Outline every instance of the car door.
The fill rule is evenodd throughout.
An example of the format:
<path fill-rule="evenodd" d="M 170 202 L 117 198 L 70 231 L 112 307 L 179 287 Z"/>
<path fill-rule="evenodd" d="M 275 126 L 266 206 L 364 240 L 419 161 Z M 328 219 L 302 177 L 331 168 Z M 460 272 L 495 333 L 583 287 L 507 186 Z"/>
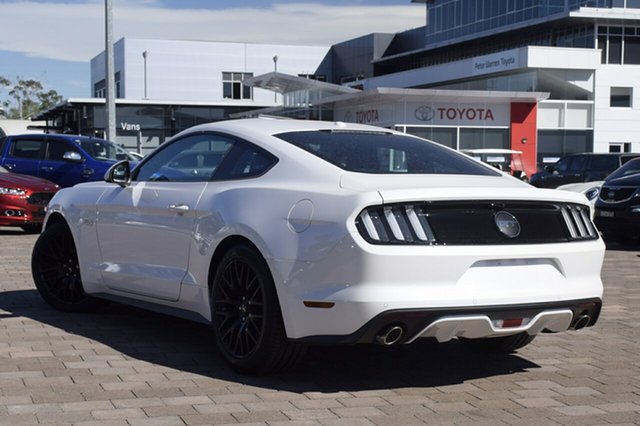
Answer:
<path fill-rule="evenodd" d="M 583 182 L 586 178 L 587 169 L 588 157 L 584 155 L 577 155 L 572 157 L 571 156 L 571 161 L 567 170 L 559 181 L 558 185 L 562 185 L 572 183 Z"/>
<path fill-rule="evenodd" d="M 619 157 L 615 155 L 593 155 L 590 159 L 590 163 L 588 169 L 588 173 L 585 174 L 585 181 L 603 180 L 610 174 L 619 167 L 620 163 Z"/>
<path fill-rule="evenodd" d="M 189 251 L 195 224 L 197 203 L 217 167 L 235 143 L 231 139 L 223 136 L 200 133 L 186 136 L 171 142 L 148 157 L 134 172 L 131 184 L 124 187 L 115 185 L 104 193 L 98 205 L 97 235 L 102 256 L 101 272 L 105 285 L 112 291 L 175 301 L 179 299 L 181 283 L 186 275 L 189 261 Z M 186 157 L 195 157 L 195 163 L 180 161 Z"/>
<path fill-rule="evenodd" d="M 38 177 L 40 173 L 39 169 L 42 156 L 44 154 L 45 140 L 45 136 L 33 135 L 27 135 L 23 136 L 13 137 L 12 136 L 8 152 L 2 165 L 11 172 L 29 175 Z"/>
<path fill-rule="evenodd" d="M 80 182 L 84 181 L 83 176 L 85 172 L 85 161 L 80 152 L 73 144 L 65 140 L 51 138 L 47 138 L 44 156 L 39 165 L 39 176 L 50 181 L 54 182 L 62 187 L 68 187 Z"/>

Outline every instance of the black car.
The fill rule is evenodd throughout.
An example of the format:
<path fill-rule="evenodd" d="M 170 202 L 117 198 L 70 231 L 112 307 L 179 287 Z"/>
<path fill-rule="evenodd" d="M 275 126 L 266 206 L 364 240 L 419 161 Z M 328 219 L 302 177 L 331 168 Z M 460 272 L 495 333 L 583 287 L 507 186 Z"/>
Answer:
<path fill-rule="evenodd" d="M 640 157 L 630 161 L 607 177 L 601 189 L 599 197 L 596 202 L 595 219 L 596 225 L 606 240 L 624 242 L 640 237 Z"/>
<path fill-rule="evenodd" d="M 547 167 L 544 171 L 535 174 L 531 176 L 530 183 L 534 186 L 542 188 L 555 188 L 561 185 L 572 183 L 604 180 L 608 175 L 633 158 L 640 157 L 640 153 L 581 153 L 564 156 L 553 165 Z"/>

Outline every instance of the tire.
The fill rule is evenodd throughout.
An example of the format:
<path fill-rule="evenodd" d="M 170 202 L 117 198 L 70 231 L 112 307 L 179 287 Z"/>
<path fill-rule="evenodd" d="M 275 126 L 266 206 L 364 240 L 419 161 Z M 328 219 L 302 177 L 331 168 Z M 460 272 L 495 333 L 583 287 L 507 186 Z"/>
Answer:
<path fill-rule="evenodd" d="M 272 277 L 265 261 L 256 249 L 247 245 L 239 245 L 230 249 L 223 257 L 215 269 L 210 296 L 212 316 L 212 324 L 216 342 L 225 360 L 238 372 L 252 374 L 261 374 L 286 370 L 296 364 L 304 356 L 305 346 L 287 340 L 278 299 Z"/>
<path fill-rule="evenodd" d="M 471 348 L 488 352 L 511 353 L 527 345 L 533 341 L 536 335 L 530 335 L 525 332 L 514 335 L 490 338 L 468 339 L 462 338 L 458 339 Z"/>
<path fill-rule="evenodd" d="M 73 237 L 66 223 L 60 222 L 50 226 L 42 232 L 35 244 L 32 254 L 32 275 L 37 289 L 44 300 L 50 305 L 56 309 L 69 312 L 94 312 L 105 303 L 101 300 L 88 296 L 84 291 L 82 284 L 78 259 Z"/>
<path fill-rule="evenodd" d="M 37 223 L 39 224 L 34 224 L 24 225 L 20 227 L 25 231 L 25 233 L 32 234 L 37 234 L 41 233 L 42 229 L 42 223 Z"/>

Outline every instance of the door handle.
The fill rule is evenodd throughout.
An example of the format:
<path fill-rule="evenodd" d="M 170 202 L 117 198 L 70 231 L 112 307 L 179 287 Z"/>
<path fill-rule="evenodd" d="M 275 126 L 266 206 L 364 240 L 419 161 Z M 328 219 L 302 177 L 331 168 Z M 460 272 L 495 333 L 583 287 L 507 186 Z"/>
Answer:
<path fill-rule="evenodd" d="M 50 172 L 54 170 L 54 168 L 53 167 L 43 166 L 41 167 L 41 171 L 46 172 Z"/>
<path fill-rule="evenodd" d="M 188 205 L 184 204 L 172 204 L 168 206 L 169 211 L 175 212 L 179 214 L 179 215 L 183 215 L 188 212 L 189 212 L 190 208 Z"/>
<path fill-rule="evenodd" d="M 9 170 L 12 170 L 17 165 L 10 163 L 8 163 L 3 166 Z"/>

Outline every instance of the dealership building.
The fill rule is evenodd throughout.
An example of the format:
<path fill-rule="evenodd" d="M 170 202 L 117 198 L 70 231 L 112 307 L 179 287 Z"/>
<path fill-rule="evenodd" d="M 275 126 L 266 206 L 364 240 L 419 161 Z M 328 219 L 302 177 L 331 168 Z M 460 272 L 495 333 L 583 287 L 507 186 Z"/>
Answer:
<path fill-rule="evenodd" d="M 313 74 L 328 51 L 329 47 L 197 41 L 123 38 L 114 44 L 114 60 L 116 107 L 116 142 L 145 154 L 178 132 L 194 125 L 228 118 L 232 114 L 253 109 L 280 105 L 282 98 L 270 91 L 243 85 L 242 81 L 255 75 L 277 70 L 291 75 L 307 77 Z M 91 59 L 91 97 L 68 99 L 37 118 L 48 121 L 51 131 L 103 136 L 105 129 L 105 51 Z"/>
<path fill-rule="evenodd" d="M 276 46 L 268 48 L 239 44 L 233 49 L 224 49 L 225 42 L 210 51 L 180 42 L 121 39 L 116 45 L 116 80 L 120 82 L 121 102 L 145 101 L 155 105 L 155 100 L 209 103 L 225 109 L 225 117 L 251 116 L 260 112 L 294 117 L 353 121 L 393 128 L 429 138 L 455 148 L 513 148 L 523 151 L 529 172 L 570 152 L 640 151 L 640 0 L 413 0 L 425 4 L 426 26 L 395 34 L 370 34 L 327 47 L 308 47 Z M 102 97 L 103 54 L 92 60 L 92 83 L 95 97 Z M 118 132 L 118 143 L 127 137 L 125 130 Z M 164 123 L 164 138 L 173 130 Z M 144 115 L 147 108 L 139 105 L 137 114 Z M 208 60 L 217 65 L 204 69 Z M 141 133 L 148 131 L 141 121 Z M 163 51 L 171 52 L 161 61 Z"/>

